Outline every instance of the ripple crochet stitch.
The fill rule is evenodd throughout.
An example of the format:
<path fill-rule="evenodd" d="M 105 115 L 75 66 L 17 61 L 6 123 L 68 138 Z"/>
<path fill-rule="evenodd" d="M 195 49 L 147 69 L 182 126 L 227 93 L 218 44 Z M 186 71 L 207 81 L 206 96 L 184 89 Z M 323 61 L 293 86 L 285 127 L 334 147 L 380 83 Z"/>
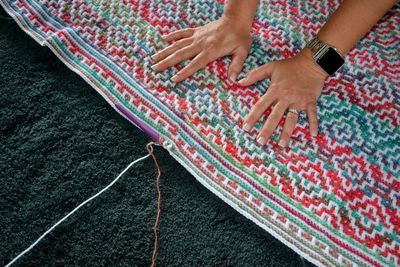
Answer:
<path fill-rule="evenodd" d="M 156 0 L 0 0 L 1 4 L 25 32 L 42 45 L 46 45 L 69 67 L 89 83 L 118 112 L 157 141 L 201 183 L 224 201 L 308 260 L 319 266 L 400 266 L 400 26 L 400 3 L 396 4 L 362 40 L 346 55 L 346 63 L 336 75 L 327 79 L 318 103 L 319 135 L 313 138 L 309 132 L 307 118 L 301 113 L 289 147 L 284 149 L 276 145 L 280 133 L 274 133 L 265 146 L 259 146 L 255 138 L 270 110 L 266 111 L 261 120 L 249 134 L 242 130 L 243 119 L 258 99 L 268 88 L 269 82 L 265 80 L 249 87 L 240 87 L 227 79 L 228 56 L 217 60 L 188 79 L 176 84 L 169 80 L 183 64 L 160 73 L 152 71 L 150 55 L 168 45 L 161 40 L 161 35 L 183 28 L 199 26 L 219 18 L 223 11 L 224 1 L 179 0 L 174 1 Z M 252 30 L 253 44 L 240 78 L 254 68 L 267 62 L 291 57 L 301 50 L 339 5 L 339 1 L 274 1 L 260 1 Z"/>

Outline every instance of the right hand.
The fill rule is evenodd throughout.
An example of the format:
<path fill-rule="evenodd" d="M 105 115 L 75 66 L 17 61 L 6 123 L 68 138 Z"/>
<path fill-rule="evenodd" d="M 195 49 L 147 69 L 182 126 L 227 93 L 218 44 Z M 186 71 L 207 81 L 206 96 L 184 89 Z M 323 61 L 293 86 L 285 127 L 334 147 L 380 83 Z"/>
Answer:
<path fill-rule="evenodd" d="M 195 73 L 197 71 L 203 68 L 209 63 L 221 57 L 228 55 L 232 55 L 232 60 L 227 75 L 232 82 L 235 82 L 238 75 L 242 69 L 250 48 L 252 42 L 249 29 L 240 24 L 240 20 L 224 16 L 217 20 L 200 27 L 184 29 L 170 33 L 162 38 L 167 42 L 175 41 L 175 42 L 152 56 L 153 63 L 152 68 L 156 71 L 162 71 L 185 60 L 193 58 L 190 62 L 175 75 L 170 80 L 174 82 L 179 82 Z"/>

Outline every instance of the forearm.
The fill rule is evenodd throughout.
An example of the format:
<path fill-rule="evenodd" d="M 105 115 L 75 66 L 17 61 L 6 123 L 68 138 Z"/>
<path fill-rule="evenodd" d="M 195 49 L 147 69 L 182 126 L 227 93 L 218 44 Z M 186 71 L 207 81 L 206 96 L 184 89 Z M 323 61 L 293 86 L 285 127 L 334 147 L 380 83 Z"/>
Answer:
<path fill-rule="evenodd" d="M 344 0 L 343 2 L 327 22 L 321 29 L 318 34 L 319 39 L 324 42 L 336 47 L 342 55 L 346 54 L 376 23 L 394 4 L 396 0 Z"/>
<path fill-rule="evenodd" d="M 226 4 L 225 4 L 223 17 L 231 19 L 241 25 L 246 30 L 250 31 L 259 1 L 260 0 L 228 0 Z"/>

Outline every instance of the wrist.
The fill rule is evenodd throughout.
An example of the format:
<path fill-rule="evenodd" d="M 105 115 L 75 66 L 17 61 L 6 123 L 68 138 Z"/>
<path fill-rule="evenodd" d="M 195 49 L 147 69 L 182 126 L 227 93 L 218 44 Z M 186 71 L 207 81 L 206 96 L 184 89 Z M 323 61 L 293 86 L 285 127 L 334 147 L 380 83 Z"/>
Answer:
<path fill-rule="evenodd" d="M 297 56 L 304 65 L 304 67 L 312 71 L 316 76 L 324 79 L 328 77 L 329 75 L 316 63 L 314 58 L 313 53 L 310 48 L 303 48 L 297 55 Z"/>
<path fill-rule="evenodd" d="M 248 17 L 232 12 L 225 11 L 222 16 L 221 19 L 222 21 L 227 23 L 233 28 L 237 30 L 239 30 L 243 32 L 250 33 L 252 27 L 253 19 L 253 18 Z"/>

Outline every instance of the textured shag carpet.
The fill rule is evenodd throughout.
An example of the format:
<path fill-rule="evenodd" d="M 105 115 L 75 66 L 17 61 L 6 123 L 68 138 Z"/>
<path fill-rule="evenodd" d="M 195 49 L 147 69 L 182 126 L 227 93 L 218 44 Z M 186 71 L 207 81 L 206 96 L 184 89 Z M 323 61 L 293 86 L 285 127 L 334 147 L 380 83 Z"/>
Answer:
<path fill-rule="evenodd" d="M 0 265 L 4 265 L 59 219 L 81 202 L 101 189 L 116 177 L 131 161 L 146 154 L 145 146 L 150 140 L 146 135 L 114 111 L 99 94 L 55 57 L 48 48 L 40 46 L 28 36 L 1 10 L 0 29 L 0 240 Z M 162 209 L 159 227 L 159 250 L 157 260 L 157 266 L 312 266 L 283 244 L 234 210 L 205 188 L 164 150 L 156 146 L 155 152 L 162 171 L 161 181 Z M 150 266 L 153 247 L 153 226 L 156 213 L 157 197 L 155 182 L 156 171 L 152 159 L 148 158 L 131 168 L 114 187 L 71 217 L 14 266 Z"/>

